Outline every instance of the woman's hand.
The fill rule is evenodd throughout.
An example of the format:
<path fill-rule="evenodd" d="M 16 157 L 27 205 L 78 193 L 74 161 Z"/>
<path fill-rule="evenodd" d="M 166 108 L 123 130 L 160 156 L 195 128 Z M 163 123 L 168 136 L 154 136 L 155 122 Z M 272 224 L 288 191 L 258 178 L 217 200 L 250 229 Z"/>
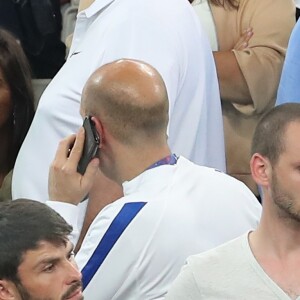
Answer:
<path fill-rule="evenodd" d="M 253 35 L 253 29 L 250 27 L 244 31 L 237 42 L 233 48 L 233 49 L 238 50 L 243 50 L 248 47 L 249 41 Z"/>

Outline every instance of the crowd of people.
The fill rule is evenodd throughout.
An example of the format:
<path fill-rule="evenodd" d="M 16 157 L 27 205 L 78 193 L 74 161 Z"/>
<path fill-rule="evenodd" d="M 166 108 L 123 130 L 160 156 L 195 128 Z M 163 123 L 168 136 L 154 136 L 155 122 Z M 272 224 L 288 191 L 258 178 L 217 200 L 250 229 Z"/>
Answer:
<path fill-rule="evenodd" d="M 174 0 L 154 0 L 148 3 L 136 0 L 80 0 L 71 47 L 65 61 L 65 45 L 60 39 L 61 25 L 60 5 L 66 1 L 14 1 L 1 1 L 0 42 L 0 229 L 0 299 L 87 299 L 91 300 L 134 299 L 294 299 L 300 298 L 299 250 L 300 204 L 298 199 L 300 110 L 297 84 L 300 72 L 297 54 L 299 29 L 295 4 L 292 0 Z M 53 78 L 43 94 L 35 112 L 31 78 Z M 78 169 L 83 157 L 88 158 L 86 170 Z M 9 14 L 18 19 L 17 23 L 8 18 Z M 28 33 L 34 28 L 36 36 Z"/>

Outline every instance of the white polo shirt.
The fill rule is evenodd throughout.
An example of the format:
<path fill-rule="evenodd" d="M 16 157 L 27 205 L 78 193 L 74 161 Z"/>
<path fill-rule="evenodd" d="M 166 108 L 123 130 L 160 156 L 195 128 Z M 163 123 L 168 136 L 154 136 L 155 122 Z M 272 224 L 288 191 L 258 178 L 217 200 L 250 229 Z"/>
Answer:
<path fill-rule="evenodd" d="M 84 292 L 85 298 L 89 300 L 139 300 L 162 299 L 165 295 L 189 255 L 196 254 L 215 247 L 256 227 L 260 219 L 261 207 L 257 200 L 249 189 L 241 182 L 227 175 L 210 168 L 198 166 L 180 156 L 176 165 L 162 165 L 144 172 L 132 180 L 123 184 L 124 197 L 105 207 L 97 216 L 90 227 L 80 249 L 75 258 L 78 265 L 83 274 Z M 78 236 L 76 206 L 52 201 L 46 202 L 73 225 L 75 230 L 74 234 Z"/>
<path fill-rule="evenodd" d="M 29 198 L 44 202 L 48 197 L 47 186 L 49 165 L 53 159 L 59 141 L 67 135 L 76 132 L 83 123 L 79 111 L 82 89 L 89 76 L 99 67 L 104 64 L 120 58 L 132 58 L 144 61 L 154 66 L 160 73 L 165 81 L 170 101 L 169 143 L 173 151 L 190 159 L 198 164 L 215 167 L 221 170 L 225 170 L 225 156 L 222 117 L 216 71 L 210 46 L 193 9 L 187 0 L 153 0 L 149 1 L 133 0 L 96 0 L 93 4 L 78 15 L 73 41 L 68 60 L 44 92 L 31 127 L 20 151 L 15 165 L 12 186 L 13 198 Z"/>

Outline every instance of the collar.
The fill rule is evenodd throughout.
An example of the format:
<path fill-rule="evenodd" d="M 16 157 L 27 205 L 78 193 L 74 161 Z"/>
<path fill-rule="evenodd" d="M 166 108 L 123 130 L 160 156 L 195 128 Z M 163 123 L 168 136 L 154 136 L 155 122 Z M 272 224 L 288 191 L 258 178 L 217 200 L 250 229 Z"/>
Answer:
<path fill-rule="evenodd" d="M 112 4 L 112 3 L 116 1 L 117 0 L 95 0 L 90 6 L 79 13 L 78 16 L 80 16 L 84 14 L 87 17 L 85 18 L 89 18 L 91 17 L 108 6 Z"/>
<path fill-rule="evenodd" d="M 153 164 L 149 166 L 146 170 L 147 170 L 158 167 L 158 166 L 165 165 L 173 165 L 177 163 L 178 157 L 177 158 L 176 154 L 171 154 L 159 160 Z"/>
<path fill-rule="evenodd" d="M 167 187 L 168 189 L 172 181 L 177 170 L 177 164 L 169 165 L 171 164 L 164 164 L 159 167 L 155 167 L 150 169 L 145 170 L 145 171 L 136 177 L 129 181 L 126 181 L 122 184 L 123 188 L 124 196 L 133 195 L 131 194 L 136 194 L 140 195 L 140 193 L 145 197 L 153 197 L 153 195 L 159 195 L 163 193 Z M 181 158 L 178 158 L 178 163 L 180 162 Z"/>

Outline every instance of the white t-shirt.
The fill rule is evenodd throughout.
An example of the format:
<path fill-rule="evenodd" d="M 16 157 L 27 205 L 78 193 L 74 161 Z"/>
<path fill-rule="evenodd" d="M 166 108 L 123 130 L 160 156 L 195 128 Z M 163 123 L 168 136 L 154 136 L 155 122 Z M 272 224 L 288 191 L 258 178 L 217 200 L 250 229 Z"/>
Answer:
<path fill-rule="evenodd" d="M 164 165 L 146 171 L 131 181 L 123 183 L 124 197 L 107 206 L 100 212 L 91 225 L 80 250 L 76 256 L 76 260 L 83 274 L 83 281 L 86 286 L 84 292 L 85 298 L 91 300 L 160 299 L 164 296 L 189 255 L 210 249 L 238 236 L 257 226 L 261 211 L 261 206 L 248 188 L 241 182 L 227 175 L 213 169 L 199 166 L 192 163 L 181 156 L 176 165 Z M 70 214 L 69 204 L 64 208 L 64 204 L 50 201 L 50 205 L 60 213 L 69 222 L 73 224 L 76 232 L 76 206 L 73 211 L 74 215 Z M 116 240 L 119 227 L 127 227 Z M 106 254 L 112 239 L 116 242 L 109 253 Z M 126 226 L 126 220 L 130 215 L 134 215 L 132 221 Z"/>
<path fill-rule="evenodd" d="M 259 300 L 292 300 L 264 271 L 255 258 L 251 250 L 248 240 L 248 233 L 236 239 L 207 252 L 187 258 L 187 263 L 182 269 L 179 275 L 171 286 L 168 294 L 165 300 L 205 300 Z"/>
<path fill-rule="evenodd" d="M 47 186 L 49 165 L 53 159 L 59 141 L 67 135 L 76 132 L 83 123 L 79 111 L 82 90 L 86 81 L 93 71 L 103 64 L 122 58 L 133 58 L 147 62 L 155 67 L 161 74 L 166 84 L 170 101 L 169 143 L 173 151 L 187 157 L 198 164 L 215 167 L 221 170 L 225 170 L 225 154 L 222 118 L 217 77 L 212 54 L 208 41 L 190 4 L 185 0 L 154 0 L 150 1 L 130 0 L 96 0 L 91 6 L 78 14 L 73 40 L 68 60 L 56 76 L 51 82 L 42 96 L 32 125 L 19 153 L 14 170 L 12 186 L 13 198 L 29 198 L 44 202 L 48 197 Z"/>

